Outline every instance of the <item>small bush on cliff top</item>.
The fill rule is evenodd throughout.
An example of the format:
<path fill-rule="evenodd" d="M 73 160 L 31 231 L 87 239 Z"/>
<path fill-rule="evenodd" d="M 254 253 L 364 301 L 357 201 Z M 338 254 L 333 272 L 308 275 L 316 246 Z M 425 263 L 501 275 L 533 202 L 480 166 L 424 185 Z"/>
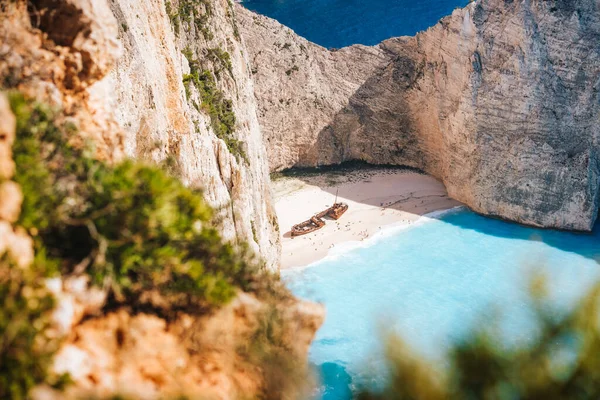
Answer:
<path fill-rule="evenodd" d="M 212 211 L 198 191 L 189 188 L 157 167 L 126 161 L 113 167 L 92 158 L 83 150 L 71 146 L 65 136 L 65 127 L 56 125 L 49 109 L 12 94 L 11 104 L 18 121 L 17 138 L 13 148 L 17 169 L 15 180 L 23 187 L 24 199 L 19 223 L 34 236 L 36 252 L 47 256 L 48 265 L 58 265 L 62 274 L 88 274 L 96 284 L 110 289 L 110 303 L 147 307 L 157 307 L 160 312 L 179 310 L 197 312 L 206 307 L 224 304 L 233 297 L 237 288 L 251 291 L 264 286 L 261 282 L 258 264 L 243 247 L 238 248 L 224 242 L 211 223 Z"/>

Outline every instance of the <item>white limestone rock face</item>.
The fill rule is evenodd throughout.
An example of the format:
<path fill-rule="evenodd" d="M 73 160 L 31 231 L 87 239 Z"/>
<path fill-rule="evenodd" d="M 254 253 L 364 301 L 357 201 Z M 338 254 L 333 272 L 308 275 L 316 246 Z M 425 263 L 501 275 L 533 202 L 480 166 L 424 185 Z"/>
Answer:
<path fill-rule="evenodd" d="M 331 52 L 297 35 L 290 29 L 267 17 L 256 14 L 239 5 L 236 9 L 241 32 L 247 44 L 251 59 L 253 77 L 255 82 L 255 93 L 258 100 L 258 113 L 268 154 L 270 170 L 276 171 L 295 166 L 311 166 L 319 163 L 313 148 L 319 134 L 332 121 L 332 117 L 348 105 L 348 100 L 378 68 L 382 68 L 390 60 L 382 48 L 357 45 Z"/>
<path fill-rule="evenodd" d="M 244 44 L 238 34 L 232 5 L 226 0 L 195 2 L 195 13 L 189 23 L 180 18 L 170 19 L 178 11 L 179 1 L 159 0 L 147 1 L 120 0 L 109 3 L 120 28 L 119 37 L 125 51 L 104 83 L 106 92 L 110 92 L 116 117 L 125 131 L 124 148 L 127 156 L 169 163 L 186 184 L 203 189 L 209 203 L 219 210 L 219 219 L 223 236 L 228 240 L 248 242 L 254 251 L 264 259 L 268 268 L 275 270 L 279 267 L 280 247 L 278 227 L 271 196 L 266 153 L 257 116 L 251 73 Z M 202 96 L 194 83 L 189 84 L 187 94 L 183 82 L 184 75 L 190 73 L 190 65 L 183 53 L 187 49 L 193 60 L 197 60 L 201 69 L 216 72 L 216 85 L 231 102 L 236 119 L 234 137 L 240 144 L 244 156 L 232 154 L 223 140 L 218 138 L 213 128 L 207 107 L 202 106 Z M 202 24 L 195 24 L 193 19 L 203 19 Z M 230 55 L 218 58 L 217 52 Z M 223 58 L 230 57 L 230 67 Z"/>
<path fill-rule="evenodd" d="M 478 0 L 446 17 L 433 27 L 415 36 L 390 39 L 373 48 L 352 47 L 333 52 L 306 43 L 286 28 L 246 11 L 241 26 L 258 72 L 255 76 L 256 93 L 271 169 L 332 164 L 358 159 L 377 164 L 393 164 L 417 167 L 442 180 L 451 196 L 478 212 L 536 226 L 590 231 L 597 217 L 600 175 L 598 163 L 600 59 L 600 10 L 596 0 L 511 1 Z M 310 98 L 299 95 L 310 80 L 318 78 L 325 82 L 354 82 L 353 90 L 338 90 L 335 101 L 329 100 L 329 107 L 317 109 Z M 310 51 L 310 57 L 302 59 L 281 48 L 281 40 L 274 42 L 261 39 L 269 35 L 294 43 L 303 43 Z M 308 75 L 298 80 L 288 79 L 280 66 L 294 62 Z M 293 93 L 294 100 L 282 106 L 273 101 L 272 93 Z M 281 108 L 296 117 L 294 127 L 279 125 Z M 348 71 L 345 66 L 357 62 L 366 73 L 358 80 Z M 279 55 L 273 65 L 263 65 L 269 52 Z M 310 64 L 317 59 L 326 65 Z M 326 84 L 321 86 L 322 91 L 330 90 Z M 331 91 L 343 86 L 336 83 Z M 339 54 L 348 55 L 342 61 Z"/>

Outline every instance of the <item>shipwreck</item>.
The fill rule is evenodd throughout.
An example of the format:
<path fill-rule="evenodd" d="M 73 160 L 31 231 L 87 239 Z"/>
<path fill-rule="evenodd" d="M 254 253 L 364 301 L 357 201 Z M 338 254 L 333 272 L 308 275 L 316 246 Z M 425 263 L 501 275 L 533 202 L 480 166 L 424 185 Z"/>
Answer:
<path fill-rule="evenodd" d="M 349 207 L 347 203 L 337 202 L 337 192 L 336 194 L 336 198 L 333 205 L 325 210 L 316 214 L 309 219 L 293 226 L 291 232 L 292 237 L 304 235 L 320 229 L 326 224 L 324 218 L 327 217 L 337 220 L 348 210 Z"/>

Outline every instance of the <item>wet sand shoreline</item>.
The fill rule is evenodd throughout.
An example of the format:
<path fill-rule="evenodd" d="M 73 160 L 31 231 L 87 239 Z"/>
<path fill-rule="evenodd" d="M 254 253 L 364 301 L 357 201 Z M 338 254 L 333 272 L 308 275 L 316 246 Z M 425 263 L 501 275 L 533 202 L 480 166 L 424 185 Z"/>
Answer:
<path fill-rule="evenodd" d="M 346 242 L 366 240 L 391 225 L 397 226 L 402 224 L 411 225 L 423 215 L 436 211 L 460 206 L 462 204 L 449 198 L 442 183 L 427 175 L 412 171 L 393 168 L 364 169 L 325 172 L 321 174 L 310 173 L 303 175 L 280 177 L 274 180 L 272 184 L 282 238 L 282 268 L 304 266 L 324 258 L 332 248 Z M 349 210 L 338 220 L 326 219 L 326 225 L 318 231 L 302 236 L 292 238 L 290 232 L 291 226 L 307 219 L 334 204 L 336 192 L 340 192 L 337 200 L 349 204 Z"/>

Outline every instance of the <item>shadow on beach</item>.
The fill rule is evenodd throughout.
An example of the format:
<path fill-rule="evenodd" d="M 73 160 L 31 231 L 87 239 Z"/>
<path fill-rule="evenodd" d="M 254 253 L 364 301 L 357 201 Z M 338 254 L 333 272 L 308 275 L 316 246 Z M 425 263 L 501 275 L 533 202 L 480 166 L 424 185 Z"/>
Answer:
<path fill-rule="evenodd" d="M 409 173 L 421 175 L 433 182 L 434 178 L 415 168 L 401 166 L 375 165 L 357 161 L 351 161 L 340 165 L 315 168 L 295 168 L 272 174 L 272 180 L 291 178 L 297 179 L 308 185 L 315 186 L 335 197 L 337 195 L 339 202 L 350 201 L 377 207 L 383 210 L 389 208 L 421 216 L 437 209 L 446 207 L 435 207 L 436 202 L 444 203 L 451 200 L 443 189 L 443 184 L 433 189 L 433 193 L 425 192 L 421 189 L 404 188 L 391 185 L 376 187 L 371 197 L 365 190 L 373 190 L 373 188 L 356 186 L 352 184 L 365 183 L 371 183 L 374 176 L 397 175 L 401 173 Z M 323 204 L 324 209 L 333 204 Z M 431 207 L 426 206 L 431 203 Z"/>
<path fill-rule="evenodd" d="M 334 197 L 339 189 L 339 201 L 351 201 L 377 207 L 382 210 L 393 209 L 421 216 L 437 210 L 449 208 L 449 202 L 454 202 L 450 207 L 462 205 L 449 198 L 445 190 L 432 192 L 407 188 L 405 192 L 393 187 L 387 188 L 379 186 L 376 193 L 365 193 L 364 190 L 371 190 L 370 186 L 351 185 L 352 183 L 369 182 L 374 176 L 393 175 L 404 172 L 422 175 L 428 179 L 434 179 L 415 168 L 388 166 L 376 166 L 361 162 L 348 162 L 337 166 L 314 168 L 298 168 L 274 174 L 273 178 L 295 178 L 309 185 L 316 186 Z M 478 218 L 486 218 L 485 224 L 476 218 L 465 217 L 473 211 L 465 211 L 444 216 L 443 221 L 465 229 L 473 230 L 489 235 L 510 239 L 539 241 L 557 249 L 577 254 L 600 263 L 600 223 L 597 224 L 591 233 L 562 231 L 551 229 L 534 228 L 492 217 L 478 215 Z M 308 219 L 311 215 L 299 216 L 299 220 Z M 283 238 L 288 238 L 292 235 L 288 229 Z M 323 204 L 324 209 L 332 204 Z M 389 194 L 389 200 L 384 200 Z"/>

